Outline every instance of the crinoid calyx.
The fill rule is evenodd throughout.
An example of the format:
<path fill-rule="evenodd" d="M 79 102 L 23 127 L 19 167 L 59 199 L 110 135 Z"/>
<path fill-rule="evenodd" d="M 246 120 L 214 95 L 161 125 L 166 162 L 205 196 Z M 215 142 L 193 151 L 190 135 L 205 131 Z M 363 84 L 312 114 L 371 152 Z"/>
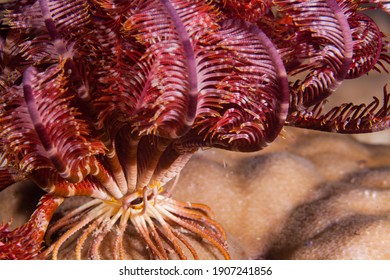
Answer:
<path fill-rule="evenodd" d="M 100 247 L 107 234 L 114 232 L 113 258 L 124 258 L 126 249 L 123 242 L 127 227 L 133 227 L 142 239 L 152 259 L 168 259 L 173 253 L 182 259 L 199 256 L 187 238 L 194 235 L 217 248 L 223 258 L 229 258 L 228 247 L 224 231 L 212 217 L 211 211 L 206 205 L 175 201 L 164 187 L 177 176 L 196 149 L 210 147 L 245 152 L 261 150 L 276 138 L 285 124 L 315 129 L 349 133 L 375 131 L 389 127 L 389 94 L 384 90 L 384 105 L 376 99 L 368 105 L 343 104 L 326 113 L 322 113 L 323 103 L 345 78 L 352 79 L 374 70 L 386 70 L 385 63 L 389 62 L 388 45 L 376 24 L 363 11 L 369 9 L 389 10 L 389 4 L 378 1 L 287 1 L 119 0 L 39 0 L 35 1 L 11 1 L 1 6 L 0 77 L 0 146 L 1 150 L 0 191 L 18 181 L 31 181 L 46 192 L 28 222 L 11 231 L 7 224 L 0 227 L 0 258 L 12 259 L 57 257 L 60 249 L 71 236 L 79 234 L 74 250 L 76 258 L 81 258 L 85 249 L 89 258 L 100 259 Z M 90 200 L 66 214 L 51 226 L 50 221 L 55 210 L 66 198 L 86 195 Z M 288 78 L 298 74 L 306 75 L 304 79 L 289 83 Z"/>

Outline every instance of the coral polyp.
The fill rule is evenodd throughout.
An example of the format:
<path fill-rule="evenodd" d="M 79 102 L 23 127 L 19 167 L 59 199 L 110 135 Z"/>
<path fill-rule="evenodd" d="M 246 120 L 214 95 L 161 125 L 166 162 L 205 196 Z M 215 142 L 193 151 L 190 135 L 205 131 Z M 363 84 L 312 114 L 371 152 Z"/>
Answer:
<path fill-rule="evenodd" d="M 45 193 L 28 223 L 11 230 L 8 223 L 0 226 L 0 259 L 58 258 L 68 240 L 78 235 L 74 251 L 74 258 L 102 258 L 100 247 L 108 235 L 114 234 L 113 257 L 119 259 L 127 257 L 123 243 L 128 228 L 135 230 L 153 259 L 198 258 L 198 252 L 189 240 L 195 236 L 215 247 L 222 258 L 229 258 L 226 236 L 206 205 L 176 201 L 164 187 L 177 176 L 193 154 L 199 149 L 211 147 L 240 152 L 251 152 L 263 149 L 277 138 L 284 125 L 344 133 L 371 132 L 390 128 L 389 94 L 385 86 L 383 102 L 376 98 L 367 105 L 342 104 L 324 113 L 326 99 L 332 96 L 344 79 L 354 79 L 372 71 L 387 72 L 386 65 L 390 62 L 389 44 L 378 26 L 365 12 L 377 9 L 389 14 L 390 4 L 385 1 L 356 1 L 334 0 L 298 1 L 286 0 L 264 1 L 194 0 L 11 0 L 1 4 L 0 39 L 0 191 L 17 182 L 32 182 Z M 52 215 L 65 199 L 82 196 L 90 199 L 51 224 Z"/>

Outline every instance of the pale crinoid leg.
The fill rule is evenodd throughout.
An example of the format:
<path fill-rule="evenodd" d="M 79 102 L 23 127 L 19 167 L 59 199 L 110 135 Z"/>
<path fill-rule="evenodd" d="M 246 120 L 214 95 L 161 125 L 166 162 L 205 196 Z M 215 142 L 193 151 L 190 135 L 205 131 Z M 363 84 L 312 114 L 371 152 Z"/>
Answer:
<path fill-rule="evenodd" d="M 194 260 L 200 258 L 189 240 L 191 235 L 196 235 L 217 248 L 224 258 L 230 258 L 227 248 L 226 236 L 221 226 L 211 218 L 211 210 L 205 205 L 179 202 L 164 195 L 159 184 L 154 184 L 150 186 L 144 187 L 124 197 L 120 200 L 104 201 L 106 200 L 95 199 L 75 209 L 56 222 L 47 233 L 47 243 L 51 244 L 41 257 L 48 257 L 51 253 L 52 259 L 57 259 L 60 249 L 69 238 L 76 233 L 80 232 L 75 247 L 75 259 L 82 259 L 82 250 L 88 238 L 92 236 L 92 242 L 88 250 L 88 257 L 92 259 L 100 259 L 99 248 L 107 234 L 111 232 L 115 233 L 112 251 L 114 259 L 124 259 L 126 255 L 123 243 L 125 231 L 128 226 L 133 226 L 147 246 L 151 259 L 170 259 L 170 253 L 174 252 L 180 259 L 188 259 L 188 251 Z M 51 243 L 50 238 L 56 231 L 65 231 L 58 240 Z"/>

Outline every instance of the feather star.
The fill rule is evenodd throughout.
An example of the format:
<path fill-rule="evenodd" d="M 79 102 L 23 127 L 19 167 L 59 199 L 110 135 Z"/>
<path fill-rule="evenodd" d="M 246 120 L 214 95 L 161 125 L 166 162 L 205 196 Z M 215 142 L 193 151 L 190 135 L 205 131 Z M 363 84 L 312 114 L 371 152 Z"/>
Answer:
<path fill-rule="evenodd" d="M 133 227 L 145 243 L 151 258 L 167 259 L 174 253 L 180 258 L 198 258 L 197 252 L 188 240 L 189 235 L 198 236 L 218 249 L 222 257 L 230 259 L 224 230 L 213 218 L 211 210 L 206 205 L 180 202 L 172 198 L 167 183 L 175 178 L 194 152 L 201 148 L 213 147 L 241 152 L 257 151 L 267 146 L 278 136 L 285 125 L 342 133 L 361 133 L 382 130 L 390 127 L 390 110 L 389 95 L 385 85 L 383 103 L 377 97 L 368 105 L 342 104 L 324 113 L 324 104 L 344 80 L 357 78 L 371 71 L 387 72 L 386 65 L 390 62 L 388 41 L 374 20 L 367 15 L 367 10 L 380 10 L 387 16 L 390 12 L 389 1 L 361 0 L 352 1 L 342 0 L 129 0 L 9 0 L 0 5 L 0 128 L 0 191 L 19 181 L 32 181 L 45 192 L 28 222 L 11 231 L 8 223 L 0 225 L 0 259 L 57 258 L 62 246 L 72 235 L 79 234 L 74 251 L 76 258 L 81 258 L 88 237 L 93 239 L 87 249 L 89 258 L 99 259 L 101 244 L 108 233 L 114 232 L 113 256 L 117 259 L 125 258 L 123 240 L 127 227 Z M 91 199 L 68 213 L 52 224 L 50 220 L 58 207 L 66 198 L 85 195 Z"/>

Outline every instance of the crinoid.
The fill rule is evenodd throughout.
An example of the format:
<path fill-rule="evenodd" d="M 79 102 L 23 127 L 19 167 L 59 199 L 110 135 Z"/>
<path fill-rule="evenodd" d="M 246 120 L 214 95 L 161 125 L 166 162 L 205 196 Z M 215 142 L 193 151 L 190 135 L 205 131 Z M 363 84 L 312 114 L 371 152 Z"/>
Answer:
<path fill-rule="evenodd" d="M 86 250 L 89 258 L 100 259 L 101 244 L 109 233 L 114 233 L 113 258 L 125 258 L 124 236 L 128 227 L 134 228 L 148 249 L 151 258 L 169 259 L 174 252 L 180 259 L 199 257 L 190 240 L 194 235 L 217 248 L 221 257 L 230 258 L 225 234 L 221 226 L 213 220 L 210 209 L 206 205 L 175 201 L 164 187 L 177 176 L 194 152 L 201 148 L 212 147 L 243 152 L 258 151 L 274 141 L 284 125 L 347 133 L 369 132 L 388 128 L 390 111 L 389 96 L 385 88 L 383 106 L 377 98 L 368 105 L 343 104 L 322 114 L 323 105 L 345 78 L 354 79 L 373 70 L 386 70 L 385 64 L 390 61 L 388 43 L 376 23 L 363 12 L 377 8 L 389 13 L 389 3 L 380 1 L 317 0 L 313 1 L 207 0 L 33 0 L 29 1 L 15 0 L 1 5 L 0 70 L 0 146 L 1 152 L 0 191 L 18 181 L 31 181 L 46 192 L 28 222 L 12 231 L 7 224 L 0 227 L 0 258 L 11 259 L 58 257 L 66 241 L 76 234 L 75 257 L 80 259 Z M 50 221 L 56 209 L 66 198 L 84 196 L 91 200 L 75 208 L 50 226 Z M 298 74 L 305 77 L 301 80 L 291 80 Z"/>

